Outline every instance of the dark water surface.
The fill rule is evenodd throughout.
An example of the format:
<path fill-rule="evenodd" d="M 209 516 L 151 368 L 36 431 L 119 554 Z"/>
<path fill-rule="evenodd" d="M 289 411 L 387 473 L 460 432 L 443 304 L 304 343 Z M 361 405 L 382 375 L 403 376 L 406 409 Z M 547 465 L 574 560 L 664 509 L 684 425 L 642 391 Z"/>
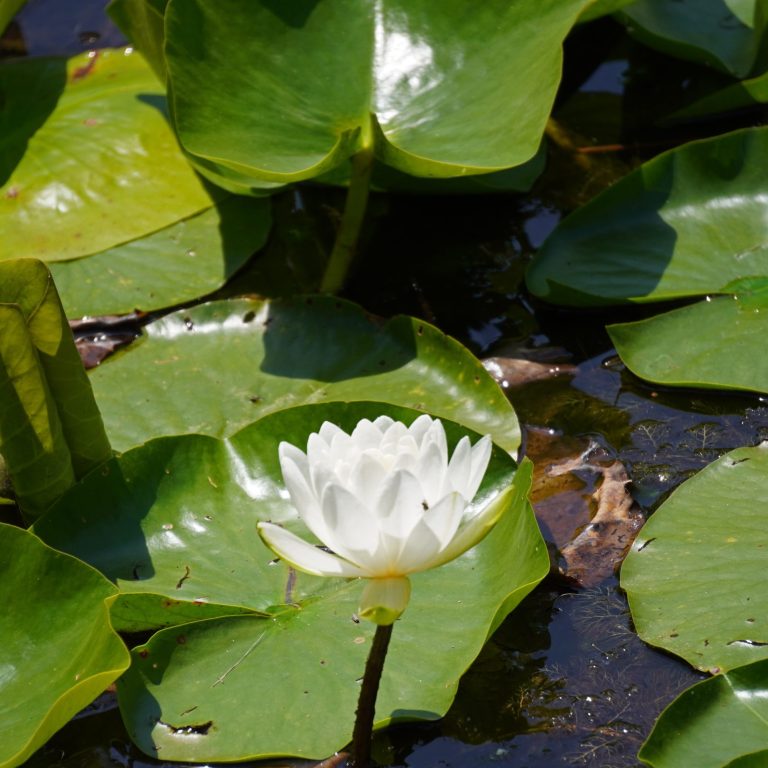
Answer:
<path fill-rule="evenodd" d="M 550 151 L 547 172 L 528 196 L 459 197 L 372 196 L 364 242 L 365 254 L 345 294 L 376 314 L 405 313 L 421 316 L 462 341 L 481 357 L 556 359 L 577 366 L 571 374 L 506 387 L 525 429 L 527 451 L 537 464 L 536 505 L 547 540 L 560 546 L 575 536 L 595 509 L 590 498 L 600 473 L 580 471 L 556 482 L 546 476 L 546 468 L 592 447 L 604 461 L 619 460 L 631 476 L 633 497 L 648 515 L 673 488 L 727 450 L 768 439 L 768 406 L 761 397 L 661 391 L 636 379 L 618 362 L 603 325 L 636 316 L 644 309 L 607 314 L 567 312 L 539 305 L 525 294 L 522 275 L 534 251 L 561 217 L 653 152 L 689 137 L 662 133 L 642 121 L 653 76 L 674 100 L 692 78 L 683 65 L 637 49 L 611 21 L 597 26 L 592 41 L 569 41 L 566 62 L 569 73 L 583 69 L 582 77 L 565 81 L 554 116 L 574 140 L 594 145 L 624 142 L 626 151 L 593 154 L 577 162 L 555 142 Z M 587 588 L 552 575 L 502 624 L 463 679 L 455 703 L 445 718 L 435 723 L 393 727 L 377 736 L 374 753 L 381 765 L 414 768 L 471 768 L 494 765 L 522 768 L 554 768 L 565 765 L 605 768 L 637 766 L 636 754 L 658 714 L 680 691 L 703 677 L 684 663 L 647 647 L 634 633 L 616 575 L 611 573 Z M 120 35 L 104 16 L 101 0 L 31 0 L 3 41 L 3 55 L 72 54 L 94 46 L 121 44 Z M 112 695 L 106 694 L 27 763 L 36 768 L 138 767 L 163 765 L 139 753 L 126 736 Z M 274 258 L 304 264 L 310 274 L 329 224 L 326 211 L 342 200 L 339 191 L 308 187 L 300 192 L 285 192 L 275 198 L 276 220 L 292 233 L 290 242 L 273 237 Z M 257 258 L 222 294 L 263 289 L 264 269 Z M 271 761 L 272 765 L 305 765 L 289 761 Z M 652 99 L 664 98 L 657 87 Z"/>

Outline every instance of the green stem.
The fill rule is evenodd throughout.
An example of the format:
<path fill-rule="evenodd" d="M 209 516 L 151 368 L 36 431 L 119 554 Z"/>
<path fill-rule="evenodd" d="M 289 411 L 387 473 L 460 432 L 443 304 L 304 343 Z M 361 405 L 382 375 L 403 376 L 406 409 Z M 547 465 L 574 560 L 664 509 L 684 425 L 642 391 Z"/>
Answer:
<path fill-rule="evenodd" d="M 371 762 L 371 742 L 375 710 L 375 704 L 384 663 L 392 631 L 393 624 L 383 626 L 377 625 L 371 649 L 367 660 L 357 708 L 351 748 L 351 757 L 348 763 L 348 768 L 370 768 Z"/>
<path fill-rule="evenodd" d="M 332 252 L 320 285 L 320 291 L 324 293 L 336 294 L 342 289 L 355 252 L 367 205 L 373 161 L 373 150 L 371 146 L 366 146 L 351 157 L 352 171 L 343 214 Z"/>

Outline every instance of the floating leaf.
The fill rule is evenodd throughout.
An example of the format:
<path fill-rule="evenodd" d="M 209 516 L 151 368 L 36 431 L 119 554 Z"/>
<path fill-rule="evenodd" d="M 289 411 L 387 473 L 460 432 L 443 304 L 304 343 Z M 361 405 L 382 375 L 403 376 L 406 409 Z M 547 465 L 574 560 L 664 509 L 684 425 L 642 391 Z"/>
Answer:
<path fill-rule="evenodd" d="M 133 668 L 120 687 L 121 709 L 132 737 L 145 752 L 167 759 L 225 761 L 280 754 L 324 756 L 343 746 L 350 736 L 359 684 L 374 626 L 354 619 L 363 586 L 358 580 L 323 579 L 295 572 L 276 560 L 256 533 L 257 520 L 280 521 L 297 531 L 302 528 L 282 486 L 277 449 L 281 439 L 300 445 L 327 419 L 350 431 L 363 415 L 371 419 L 383 413 L 410 423 L 418 413 L 376 403 L 331 403 L 283 410 L 262 419 L 225 441 L 198 435 L 165 438 L 138 447 L 115 460 L 109 477 L 96 472 L 75 488 L 36 527 L 46 539 L 105 568 L 123 592 L 122 601 L 130 601 L 137 590 L 185 603 L 188 611 L 201 599 L 213 607 L 240 606 L 263 615 L 230 616 L 185 624 L 158 633 L 147 645 L 136 649 Z M 492 631 L 548 571 L 549 559 L 527 499 L 532 474 L 529 461 L 517 468 L 507 453 L 496 448 L 476 503 L 492 497 L 506 508 L 499 523 L 480 545 L 446 566 L 413 576 L 412 602 L 396 627 L 377 706 L 379 726 L 394 720 L 441 717 L 450 705 L 459 680 Z M 454 446 L 466 430 L 446 422 L 449 445 Z"/>
<path fill-rule="evenodd" d="M 267 200 L 228 196 L 215 206 L 161 230 L 86 258 L 51 264 L 51 270 L 68 316 L 73 317 L 128 313 L 137 309 L 147 311 L 186 302 L 211 292 L 225 283 L 265 243 L 270 227 L 270 207 Z"/>
<path fill-rule="evenodd" d="M 74 715 L 92 701 L 128 667 L 131 656 L 110 625 L 108 604 L 117 591 L 108 581 L 90 567 L 70 556 L 50 549 L 30 533 L 12 526 L 0 524 L 0 548 L 5 554 L 0 560 L 0 580 L 3 608 L 0 614 L 0 633 L 3 645 L 0 661 L 0 768 L 10 768 L 20 765 Z"/>
<path fill-rule="evenodd" d="M 663 2 L 656 0 L 637 0 L 619 14 L 639 40 L 666 53 L 714 67 L 738 77 L 746 77 L 761 61 L 761 46 L 768 24 L 768 4 L 763 0 L 675 0 Z"/>
<path fill-rule="evenodd" d="M 522 164 L 536 153 L 560 78 L 561 43 L 585 4 L 584 0 L 520 0 L 514 3 L 493 0 L 480 4 L 456 0 L 435 5 L 427 0 L 371 2 L 296 0 L 290 4 L 188 1 L 168 3 L 165 18 L 165 52 L 174 119 L 181 143 L 205 172 L 233 173 L 262 182 L 285 183 L 317 176 L 345 162 L 351 155 L 374 145 L 378 159 L 412 175 L 445 177 L 493 171 Z"/>
<path fill-rule="evenodd" d="M 768 334 L 768 295 L 763 293 L 735 297 L 723 296 L 655 316 L 645 320 L 609 326 L 609 334 L 623 361 L 638 376 L 661 385 L 732 389 L 768 392 L 768 359 L 764 353 L 764 341 Z"/>
<path fill-rule="evenodd" d="M 627 592 L 634 622 L 640 636 L 646 641 L 685 658 L 691 665 L 704 670 L 725 670 L 768 657 L 768 596 L 764 583 L 768 554 L 768 512 L 764 503 L 768 474 L 768 442 L 756 447 L 738 449 L 723 456 L 681 485 L 649 520 L 634 543 L 622 569 L 622 586 Z"/>
<path fill-rule="evenodd" d="M 697 100 L 689 105 L 673 113 L 669 117 L 670 121 L 682 120 L 721 113 L 768 103 L 768 72 L 756 77 L 725 87 Z"/>
<path fill-rule="evenodd" d="M 481 433 L 490 433 L 499 445 L 512 452 L 520 444 L 519 424 L 505 395 L 480 363 L 459 343 L 424 322 L 401 315 L 383 324 L 348 302 L 322 297 L 267 301 L 248 299 L 213 302 L 166 316 L 146 327 L 147 338 L 93 372 L 91 380 L 114 447 L 121 451 L 157 436 L 195 432 L 224 437 L 265 414 L 310 402 L 375 400 L 414 408 L 459 422 Z"/>
<path fill-rule="evenodd" d="M 4 101 L 0 179 L 0 220 L 4 234 L 0 247 L 0 259 L 25 255 L 53 262 L 96 253 L 163 228 L 212 206 L 213 199 L 180 151 L 164 114 L 165 99 L 160 85 L 141 56 L 126 50 L 106 49 L 65 59 L 25 59 L 5 61 L 0 66 L 0 99 Z"/>
<path fill-rule="evenodd" d="M 760 661 L 737 668 L 696 685 L 682 693 L 662 714 L 639 754 L 642 760 L 655 768 L 679 768 L 684 765 L 699 768 L 759 768 L 766 765 L 767 750 L 760 751 L 768 742 L 768 661 Z"/>
<path fill-rule="evenodd" d="M 768 163 L 768 129 L 758 128 L 734 132 L 712 139 L 693 142 L 654 158 L 568 217 L 545 242 L 529 270 L 526 283 L 535 295 L 554 303 L 576 306 L 656 301 L 728 291 L 727 287 L 733 280 L 766 274 L 768 239 L 768 218 L 764 216 L 765 184 L 763 169 Z"/>

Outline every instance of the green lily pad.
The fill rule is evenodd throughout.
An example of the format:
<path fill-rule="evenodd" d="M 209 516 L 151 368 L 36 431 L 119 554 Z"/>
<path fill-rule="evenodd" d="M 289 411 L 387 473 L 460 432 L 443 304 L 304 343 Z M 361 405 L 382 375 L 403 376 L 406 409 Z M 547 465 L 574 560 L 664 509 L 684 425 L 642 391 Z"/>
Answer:
<path fill-rule="evenodd" d="M 267 200 L 228 196 L 213 207 L 161 230 L 86 258 L 54 263 L 50 267 L 68 317 L 91 316 L 125 313 L 138 309 L 146 311 L 183 303 L 209 293 L 223 285 L 265 242 L 270 229 L 270 207 Z"/>
<path fill-rule="evenodd" d="M 669 121 L 682 120 L 709 115 L 713 115 L 756 105 L 768 103 L 768 72 L 726 87 L 716 91 L 704 97 L 673 113 L 669 117 Z"/>
<path fill-rule="evenodd" d="M 496 443 L 512 452 L 519 446 L 520 432 L 514 410 L 495 381 L 464 347 L 425 322 L 402 316 L 382 323 L 352 304 L 324 296 L 270 301 L 247 299 L 213 302 L 166 316 L 146 327 L 147 338 L 93 372 L 91 380 L 113 447 L 121 451 L 160 435 L 195 433 L 225 436 L 268 413 L 310 402 L 374 400 L 423 410 L 493 436 Z"/>
<path fill-rule="evenodd" d="M 744 390 L 768 393 L 768 360 L 764 353 L 764 342 L 768 334 L 768 296 L 762 294 L 758 296 L 723 296 L 658 315 L 642 321 L 608 326 L 608 332 L 622 359 L 634 374 L 662 385 Z"/>
<path fill-rule="evenodd" d="M 0 635 L 4 641 L 0 661 L 0 768 L 11 768 L 20 765 L 74 715 L 93 700 L 129 666 L 130 654 L 110 625 L 108 604 L 117 591 L 107 580 L 90 567 L 70 556 L 50 549 L 29 532 L 0 523 L 0 547 L 5 554 L 0 560 L 0 582 L 4 608 L 0 615 Z"/>
<path fill-rule="evenodd" d="M 655 768 L 679 768 L 684 765 L 699 768 L 759 768 L 766 765 L 765 759 L 768 753 L 764 748 L 768 741 L 768 661 L 760 661 L 737 668 L 696 685 L 682 693 L 663 713 L 639 754 L 640 759 Z"/>
<path fill-rule="evenodd" d="M 161 86 L 141 56 L 126 49 L 88 53 L 69 59 L 28 59 L 4 61 L 0 67 L 0 98 L 3 102 L 0 162 L 0 220 L 4 234 L 0 246 L 0 258 L 34 256 L 50 262 L 97 253 L 163 228 L 212 206 L 213 198 L 180 151 L 164 114 L 165 100 Z"/>
<path fill-rule="evenodd" d="M 527 285 L 535 295 L 554 303 L 576 306 L 654 301 L 732 291 L 728 286 L 736 280 L 766 274 L 768 239 L 768 219 L 764 215 L 765 182 L 763 169 L 768 163 L 768 128 L 741 130 L 712 139 L 693 142 L 653 158 L 563 221 L 542 246 L 527 274 Z"/>
<path fill-rule="evenodd" d="M 768 658 L 768 596 L 764 582 L 768 556 L 768 513 L 763 502 L 768 490 L 768 442 L 755 447 L 740 448 L 721 457 L 679 487 L 643 527 L 623 565 L 620 582 L 627 593 L 636 629 L 643 640 L 681 656 L 698 669 L 717 671 Z"/>
<path fill-rule="evenodd" d="M 579 15 L 579 23 L 590 21 L 606 15 L 614 13 L 623 7 L 635 1 L 636 0 L 592 0 Z"/>
<path fill-rule="evenodd" d="M 174 122 L 183 147 L 202 163 L 201 171 L 218 169 L 273 183 L 285 183 L 315 177 L 334 168 L 362 149 L 375 147 L 377 158 L 401 171 L 418 176 L 446 177 L 489 172 L 522 164 L 536 154 L 560 78 L 561 43 L 585 5 L 585 0 L 490 0 L 480 5 L 464 0 L 451 0 L 436 6 L 428 0 L 365 2 L 346 0 L 296 0 L 290 4 L 186 1 L 170 1 L 165 14 L 165 54 Z"/>
<path fill-rule="evenodd" d="M 410 423 L 415 413 L 378 403 L 330 403 L 277 411 L 223 441 L 202 434 L 156 439 L 123 454 L 77 485 L 36 524 L 35 531 L 44 541 L 93 565 L 119 586 L 121 594 L 112 612 L 119 629 L 134 631 L 207 617 L 255 611 L 267 614 L 272 606 L 316 594 L 328 580 L 301 575 L 291 587 L 282 568 L 272 566 L 254 526 L 259 518 L 281 522 L 296 515 L 284 499 L 276 449 L 280 439 L 304 445 L 308 434 L 326 419 L 351 429 L 361 417 L 387 413 Z M 232 562 L 229 552 L 242 552 L 239 562 Z"/>
<path fill-rule="evenodd" d="M 663 2 L 656 0 L 637 0 L 619 14 L 619 18 L 627 23 L 633 35 L 646 44 L 671 55 L 711 66 L 738 77 L 746 77 L 761 61 L 761 46 L 768 24 L 768 4 L 763 0 L 675 0 Z"/>
<path fill-rule="evenodd" d="M 281 754 L 324 756 L 343 746 L 350 738 L 360 680 L 374 625 L 354 619 L 363 586 L 359 580 L 325 579 L 295 572 L 276 560 L 255 532 L 258 519 L 280 521 L 298 532 L 303 528 L 283 489 L 276 451 L 281 439 L 304 446 L 309 432 L 328 419 L 349 430 L 364 416 L 371 418 L 384 413 L 409 423 L 418 413 L 376 403 L 332 403 L 295 408 L 267 416 L 225 441 L 198 435 L 166 438 L 138 447 L 115 460 L 109 477 L 96 472 L 80 484 L 36 526 L 45 539 L 94 563 L 115 579 L 126 602 L 139 588 L 174 601 L 210 600 L 210 607 L 242 606 L 262 615 L 229 616 L 184 624 L 159 632 L 148 644 L 135 649 L 133 667 L 119 686 L 121 710 L 131 736 L 145 753 L 168 760 L 227 761 Z M 435 719 L 446 713 L 461 677 L 494 629 L 548 571 L 549 559 L 527 499 L 533 465 L 526 461 L 518 469 L 505 451 L 496 448 L 475 504 L 494 494 L 505 510 L 498 524 L 479 545 L 448 565 L 412 577 L 412 600 L 395 629 L 377 707 L 377 725 L 405 719 Z M 445 422 L 450 447 L 467 431 Z"/>

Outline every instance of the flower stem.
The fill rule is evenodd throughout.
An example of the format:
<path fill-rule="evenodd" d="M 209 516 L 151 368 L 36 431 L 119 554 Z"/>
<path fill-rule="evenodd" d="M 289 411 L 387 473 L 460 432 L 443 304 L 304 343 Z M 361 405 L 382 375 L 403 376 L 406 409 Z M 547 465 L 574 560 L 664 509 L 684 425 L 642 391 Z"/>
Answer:
<path fill-rule="evenodd" d="M 336 294 L 342 289 L 354 256 L 367 205 L 373 161 L 373 146 L 365 146 L 351 158 L 351 175 L 343 214 L 335 242 L 320 285 L 320 292 L 325 293 Z"/>
<path fill-rule="evenodd" d="M 375 710 L 375 704 L 384 663 L 392 631 L 393 624 L 383 626 L 377 625 L 371 649 L 367 660 L 357 708 L 351 748 L 351 757 L 348 763 L 349 768 L 370 768 L 371 762 L 371 742 Z"/>

